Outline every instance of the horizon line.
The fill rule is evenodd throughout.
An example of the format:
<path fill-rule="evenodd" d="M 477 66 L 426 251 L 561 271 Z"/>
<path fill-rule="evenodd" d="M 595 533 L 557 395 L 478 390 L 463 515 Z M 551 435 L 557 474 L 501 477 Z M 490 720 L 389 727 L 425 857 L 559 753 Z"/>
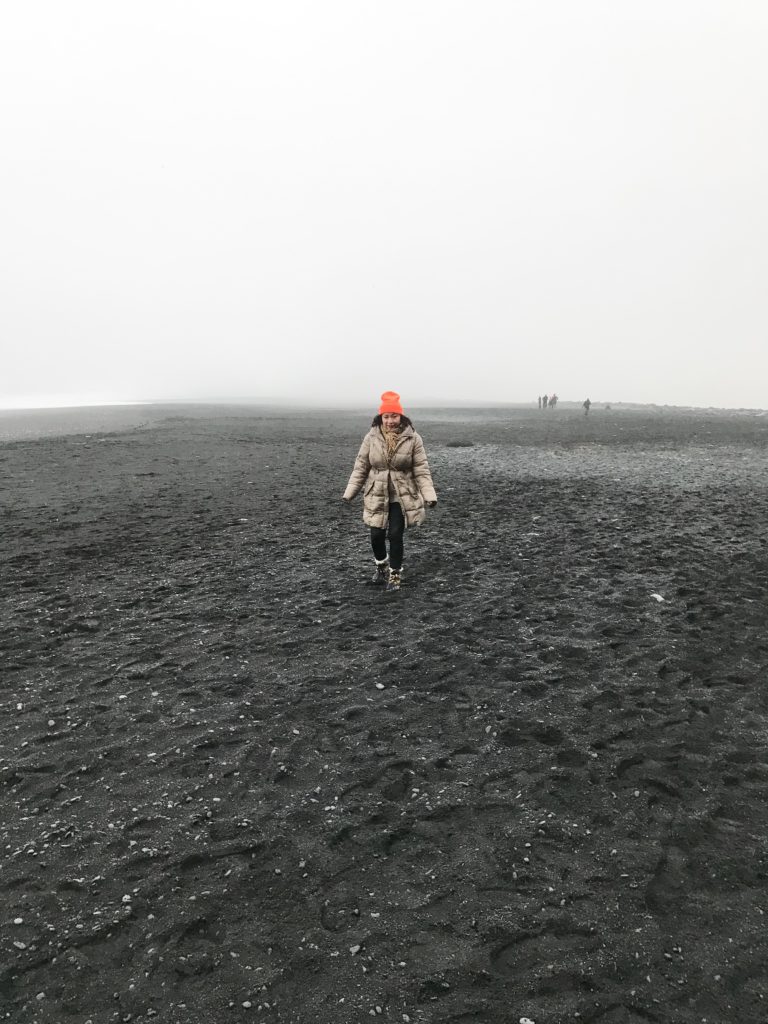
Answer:
<path fill-rule="evenodd" d="M 9 403 L 10 396 L 0 396 L 0 413 L 19 412 L 40 412 L 60 410 L 175 405 L 207 406 L 220 405 L 270 406 L 327 409 L 368 409 L 371 403 L 360 399 L 343 399 L 333 402 L 286 396 L 245 396 L 170 398 L 91 398 L 87 396 L 44 396 L 47 401 L 26 395 Z M 421 396 L 408 402 L 410 408 L 499 408 L 512 407 L 537 409 L 536 400 L 462 399 L 440 399 Z M 675 404 L 626 400 L 608 400 L 599 399 L 591 401 L 594 408 L 633 407 L 668 409 L 765 412 L 763 407 L 681 404 Z M 558 404 L 582 406 L 582 399 L 558 398 Z"/>

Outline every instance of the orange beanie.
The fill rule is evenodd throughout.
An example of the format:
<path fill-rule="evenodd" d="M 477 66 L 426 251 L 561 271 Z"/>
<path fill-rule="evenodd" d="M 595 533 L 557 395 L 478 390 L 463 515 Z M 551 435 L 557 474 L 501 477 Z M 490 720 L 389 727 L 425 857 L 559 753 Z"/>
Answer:
<path fill-rule="evenodd" d="M 403 410 L 400 403 L 400 395 L 392 391 L 385 391 L 381 396 L 381 404 L 379 410 L 379 414 L 391 413 L 403 415 Z"/>

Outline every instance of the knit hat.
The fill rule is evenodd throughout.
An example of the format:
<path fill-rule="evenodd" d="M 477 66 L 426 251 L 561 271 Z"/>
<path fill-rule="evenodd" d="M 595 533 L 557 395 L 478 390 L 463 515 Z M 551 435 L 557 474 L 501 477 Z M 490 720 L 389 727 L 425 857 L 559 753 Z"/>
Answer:
<path fill-rule="evenodd" d="M 381 404 L 379 410 L 380 414 L 390 413 L 403 415 L 403 410 L 400 403 L 400 398 L 399 394 L 392 391 L 385 391 L 381 396 Z"/>

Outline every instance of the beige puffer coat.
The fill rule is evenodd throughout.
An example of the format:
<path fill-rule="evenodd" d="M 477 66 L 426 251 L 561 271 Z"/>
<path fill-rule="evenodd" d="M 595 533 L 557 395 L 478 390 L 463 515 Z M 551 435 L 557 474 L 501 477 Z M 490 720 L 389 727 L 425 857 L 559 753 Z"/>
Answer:
<path fill-rule="evenodd" d="M 410 426 L 404 426 L 390 465 L 387 464 L 387 445 L 379 427 L 372 427 L 363 440 L 355 461 L 355 465 L 343 496 L 345 500 L 350 500 L 363 489 L 364 496 L 363 519 L 367 526 L 382 528 L 387 526 L 389 511 L 389 475 L 402 510 L 407 527 L 418 525 L 425 520 L 425 502 L 436 502 L 437 499 L 422 439 Z"/>

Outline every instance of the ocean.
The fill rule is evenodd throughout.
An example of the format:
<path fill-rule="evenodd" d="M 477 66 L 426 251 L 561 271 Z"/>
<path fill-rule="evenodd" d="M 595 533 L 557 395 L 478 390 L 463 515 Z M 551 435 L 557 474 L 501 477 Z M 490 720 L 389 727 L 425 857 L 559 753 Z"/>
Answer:
<path fill-rule="evenodd" d="M 169 418 L 207 418 L 213 416 L 247 416 L 258 412 L 260 407 L 253 405 L 226 405 L 219 403 L 133 403 L 116 405 L 65 407 L 33 409 L 0 409 L 0 443 L 60 436 L 98 434 L 153 427 Z"/>
<path fill-rule="evenodd" d="M 179 408 L 165 405 L 132 405 L 74 407 L 62 408 L 0 410 L 0 443 L 22 440 L 30 440 L 47 437 L 110 432 L 150 426 L 170 415 L 179 414 Z"/>

